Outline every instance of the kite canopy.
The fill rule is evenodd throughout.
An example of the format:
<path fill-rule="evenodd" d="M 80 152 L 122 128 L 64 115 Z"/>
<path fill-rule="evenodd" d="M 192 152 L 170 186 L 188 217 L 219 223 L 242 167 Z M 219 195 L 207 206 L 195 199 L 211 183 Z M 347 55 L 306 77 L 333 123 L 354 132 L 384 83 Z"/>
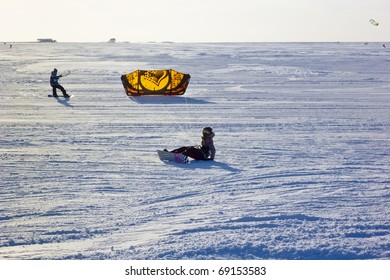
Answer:
<path fill-rule="evenodd" d="M 373 19 L 370 19 L 370 23 L 376 26 L 377 26 L 379 25 L 380 24 Z"/>
<path fill-rule="evenodd" d="M 189 83 L 190 78 L 190 74 L 184 74 L 171 69 L 167 70 L 138 70 L 121 76 L 122 83 L 128 96 L 149 95 L 180 95 L 184 94 Z"/>

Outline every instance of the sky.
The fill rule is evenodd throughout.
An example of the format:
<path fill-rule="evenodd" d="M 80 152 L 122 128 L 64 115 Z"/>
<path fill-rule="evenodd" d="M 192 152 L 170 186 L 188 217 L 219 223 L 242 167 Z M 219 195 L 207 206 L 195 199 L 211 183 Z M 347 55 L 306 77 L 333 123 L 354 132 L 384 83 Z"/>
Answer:
<path fill-rule="evenodd" d="M 386 42 L 390 41 L 390 0 L 224 0 L 60 0 L 0 0 L 0 42 L 35 41 L 39 38 L 52 38 L 60 42 L 103 42 L 115 37 L 117 41 L 138 42 L 159 42 L 163 41 L 184 42 L 306 42 L 351 41 L 356 42 L 371 41 Z M 368 23 L 371 18 L 379 22 L 379 27 Z"/>

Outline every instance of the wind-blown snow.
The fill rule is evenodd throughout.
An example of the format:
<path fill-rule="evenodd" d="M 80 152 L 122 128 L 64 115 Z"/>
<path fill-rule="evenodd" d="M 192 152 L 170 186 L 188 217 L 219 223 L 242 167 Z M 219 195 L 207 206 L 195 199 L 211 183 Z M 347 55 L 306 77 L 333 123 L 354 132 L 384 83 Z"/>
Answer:
<path fill-rule="evenodd" d="M 13 49 L 0 45 L 0 97 L 1 107 L 0 258 L 7 259 L 390 259 L 390 52 L 378 43 L 305 43 L 163 44 L 82 44 L 58 43 L 54 44 L 14 44 Z M 192 75 L 187 93 L 179 97 L 146 97 L 128 98 L 124 92 L 119 76 L 137 69 L 160 69 L 172 68 Z M 157 157 L 156 150 L 200 143 L 201 128 L 211 126 L 215 130 L 216 162 L 191 162 L 187 165 L 162 163 Z M 51 91 L 48 81 L 53 67 L 73 72 L 59 81 L 75 97 L 67 101 L 46 97 Z"/>

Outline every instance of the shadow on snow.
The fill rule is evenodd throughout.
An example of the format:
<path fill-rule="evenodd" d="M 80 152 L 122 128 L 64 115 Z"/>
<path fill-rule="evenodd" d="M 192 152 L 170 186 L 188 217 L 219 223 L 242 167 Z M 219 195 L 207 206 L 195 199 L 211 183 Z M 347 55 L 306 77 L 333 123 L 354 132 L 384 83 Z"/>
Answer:
<path fill-rule="evenodd" d="M 74 106 L 69 103 L 69 99 L 64 99 L 56 98 L 56 101 L 60 104 L 66 107 L 68 107 L 73 108 Z"/>
<path fill-rule="evenodd" d="M 222 162 L 214 161 L 193 160 L 190 160 L 189 164 L 176 163 L 172 162 L 164 162 L 165 164 L 170 165 L 174 165 L 181 168 L 188 169 L 208 169 L 217 168 L 236 173 L 241 172 L 241 170 L 236 168 L 234 168 L 227 164 Z"/>
<path fill-rule="evenodd" d="M 130 96 L 129 99 L 134 102 L 141 104 L 184 104 L 182 105 L 191 104 L 212 104 L 212 102 L 183 96 L 156 96 L 151 95 L 147 96 Z"/>

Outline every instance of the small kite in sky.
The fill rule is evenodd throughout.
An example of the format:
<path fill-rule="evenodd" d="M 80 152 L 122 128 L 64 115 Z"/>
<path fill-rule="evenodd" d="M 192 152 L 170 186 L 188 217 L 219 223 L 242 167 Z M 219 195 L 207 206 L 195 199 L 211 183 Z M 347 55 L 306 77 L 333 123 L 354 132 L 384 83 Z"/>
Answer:
<path fill-rule="evenodd" d="M 374 25 L 377 26 L 380 24 L 373 19 L 369 19 L 371 20 L 369 22 Z"/>

